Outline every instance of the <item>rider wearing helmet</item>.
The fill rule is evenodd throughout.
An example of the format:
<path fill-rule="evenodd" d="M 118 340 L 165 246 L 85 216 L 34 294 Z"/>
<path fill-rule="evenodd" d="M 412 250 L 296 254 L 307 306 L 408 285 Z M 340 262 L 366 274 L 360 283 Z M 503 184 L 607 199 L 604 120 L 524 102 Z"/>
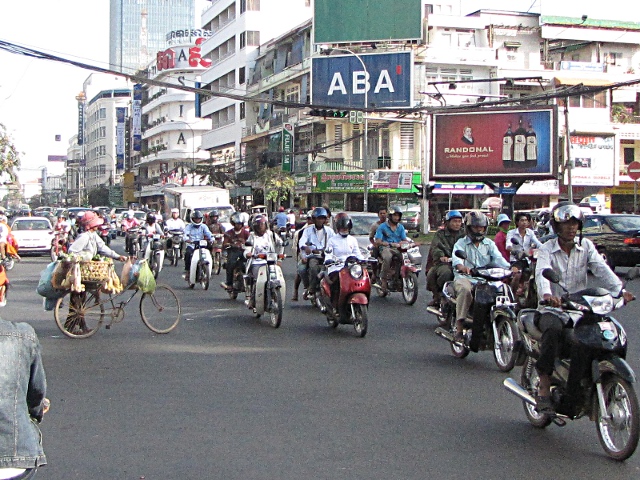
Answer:
<path fill-rule="evenodd" d="M 157 218 L 155 214 L 150 212 L 146 216 L 145 223 L 143 224 L 143 228 L 146 232 L 147 235 L 159 234 L 159 235 L 163 236 L 163 230 L 157 222 Z"/>
<path fill-rule="evenodd" d="M 404 227 L 400 222 L 402 217 L 402 210 L 398 206 L 393 206 L 388 209 L 387 221 L 383 223 L 377 228 L 375 236 L 375 244 L 379 249 L 380 256 L 382 259 L 382 265 L 380 277 L 380 286 L 385 292 L 388 288 L 388 283 L 390 272 L 391 263 L 394 255 L 400 255 L 400 252 L 395 248 L 401 242 L 407 239 L 406 231 Z"/>
<path fill-rule="evenodd" d="M 468 276 L 474 267 L 482 267 L 491 264 L 508 269 L 511 265 L 504 258 L 493 241 L 485 237 L 488 224 L 488 219 L 484 213 L 477 211 L 472 211 L 467 214 L 465 221 L 466 235 L 458 240 L 453 247 L 453 252 L 460 250 L 466 253 L 467 259 L 462 259 L 454 255 L 452 259 L 452 265 L 455 272 L 454 289 L 456 297 L 456 341 L 461 343 L 464 341 L 463 334 L 463 325 L 473 301 L 474 280 Z M 485 318 L 484 316 L 485 310 L 483 306 L 477 304 L 474 310 L 474 317 L 472 337 L 469 347 L 472 351 L 477 351 L 482 336 Z"/>
<path fill-rule="evenodd" d="M 428 270 L 426 275 L 427 289 L 433 293 L 433 298 L 429 305 L 440 307 L 441 293 L 445 283 L 452 280 L 454 276 L 451 264 L 453 253 L 453 248 L 456 242 L 465 235 L 462 225 L 463 219 L 462 214 L 456 210 L 451 210 L 446 213 L 444 220 L 444 228 L 437 231 L 432 242 L 430 250 L 430 257 L 432 265 Z"/>
<path fill-rule="evenodd" d="M 203 223 L 203 216 L 202 212 L 196 210 L 191 213 L 191 223 L 187 225 L 184 231 L 184 240 L 187 246 L 186 247 L 184 256 L 185 260 L 185 273 L 184 277 L 188 282 L 192 256 L 196 245 L 201 240 L 205 239 L 211 242 L 213 237 L 209 229 Z"/>
<path fill-rule="evenodd" d="M 306 269 L 303 264 L 301 254 L 299 247 L 300 243 L 299 243 L 304 230 L 313 225 L 314 223 L 312 215 L 312 211 L 308 211 L 305 215 L 306 223 L 298 230 L 293 234 L 292 249 L 292 255 L 297 265 L 295 278 L 294 281 L 294 288 L 291 300 L 294 301 L 298 301 L 298 294 L 300 283 L 302 282 L 302 278 L 299 272 L 302 269 Z"/>
<path fill-rule="evenodd" d="M 324 258 L 324 250 L 328 244 L 329 239 L 334 235 L 334 231 L 330 227 L 326 225 L 328 214 L 327 210 L 322 207 L 317 207 L 312 212 L 313 226 L 308 228 L 304 229 L 301 237 L 298 243 L 301 255 L 301 261 L 298 270 L 306 290 L 303 297 L 307 299 L 309 294 L 314 294 L 317 290 L 319 281 L 317 276 L 320 270 L 321 263 Z"/>
<path fill-rule="evenodd" d="M 354 256 L 360 260 L 364 259 L 357 242 L 356 238 L 349 234 L 353 226 L 352 220 L 347 213 L 341 212 L 336 215 L 334 222 L 336 233 L 328 242 L 327 247 L 328 251 L 326 260 L 338 260 L 343 262 L 350 256 Z M 338 296 L 340 289 L 339 271 L 342 267 L 342 263 L 327 267 L 329 276 L 328 282 L 331 286 L 331 297 L 334 308 L 337 307 Z"/>
<path fill-rule="evenodd" d="M 247 247 L 244 253 L 245 258 L 249 259 L 250 264 L 247 270 L 249 274 L 245 287 L 247 292 L 250 292 L 250 296 L 246 303 L 249 308 L 255 308 L 255 285 L 260 267 L 266 264 L 266 259 L 257 258 L 257 254 L 266 253 L 273 253 L 282 254 L 284 248 L 281 238 L 268 230 L 268 221 L 266 215 L 258 214 L 252 219 L 252 232 L 246 242 Z"/>
<path fill-rule="evenodd" d="M 184 231 L 186 226 L 184 221 L 179 218 L 179 208 L 172 208 L 170 214 L 171 212 L 171 217 L 165 221 L 165 230 L 179 230 Z"/>
<path fill-rule="evenodd" d="M 280 206 L 278 212 L 273 219 L 273 223 L 275 227 L 279 230 L 281 228 L 286 228 L 288 222 L 288 218 L 286 213 L 284 207 Z"/>
<path fill-rule="evenodd" d="M 231 215 L 230 220 L 232 228 L 225 232 L 222 248 L 227 252 L 226 269 L 226 282 L 222 282 L 221 285 L 225 290 L 231 289 L 233 285 L 233 272 L 239 262 L 244 264 L 244 256 L 243 256 L 245 244 L 249 238 L 249 234 L 247 230 L 243 228 L 244 224 L 243 220 L 239 212 L 236 212 Z"/>
<path fill-rule="evenodd" d="M 219 217 L 219 213 L 217 209 L 213 209 L 215 210 L 210 211 L 208 215 L 208 227 L 211 233 L 215 235 L 218 234 L 224 234 L 224 228 L 218 221 Z"/>
<path fill-rule="evenodd" d="M 599 253 L 591 240 L 582 238 L 583 213 L 578 206 L 569 202 L 560 202 L 552 209 L 550 222 L 557 237 L 548 241 L 539 249 L 535 275 L 538 298 L 545 301 L 552 307 L 561 307 L 562 285 L 570 293 L 574 293 L 587 287 L 587 274 L 590 270 L 593 275 L 613 296 L 618 297 L 621 293 L 627 303 L 635 298 L 631 293 L 624 290 L 622 283 Z M 535 364 L 540 380 L 536 399 L 539 411 L 549 411 L 554 409 L 550 397 L 550 385 L 555 359 L 561 350 L 562 345 L 563 329 L 573 327 L 568 317 L 546 307 L 540 307 L 541 314 L 536 321 L 537 328 L 543 332 L 540 347 L 540 356 Z M 542 272 L 549 267 L 560 276 L 560 284 L 553 284 L 543 277 Z M 571 369 L 577 371 L 581 356 L 577 348 L 572 346 Z M 569 383 L 573 379 L 581 375 L 569 375 Z"/>

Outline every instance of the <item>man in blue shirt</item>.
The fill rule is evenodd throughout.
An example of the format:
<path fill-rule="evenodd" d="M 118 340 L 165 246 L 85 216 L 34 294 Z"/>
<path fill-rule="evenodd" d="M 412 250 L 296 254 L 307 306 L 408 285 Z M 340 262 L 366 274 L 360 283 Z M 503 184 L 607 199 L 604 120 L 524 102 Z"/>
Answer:
<path fill-rule="evenodd" d="M 389 208 L 387 216 L 387 221 L 381 224 L 378 228 L 374 237 L 375 241 L 375 245 L 379 248 L 380 256 L 382 259 L 382 265 L 380 283 L 381 288 L 385 291 L 388 289 L 388 282 L 391 264 L 394 255 L 399 255 L 400 253 L 396 248 L 399 243 L 407 239 L 405 227 L 400 223 L 402 216 L 402 212 L 398 206 Z"/>
<path fill-rule="evenodd" d="M 274 223 L 275 225 L 278 229 L 287 227 L 288 219 L 287 215 L 285 211 L 284 207 L 280 206 L 279 209 L 278 213 L 275 215 L 274 219 Z"/>
<path fill-rule="evenodd" d="M 472 268 L 485 266 L 490 263 L 503 268 L 509 268 L 510 264 L 504 258 L 493 241 L 485 237 L 488 221 L 486 216 L 482 212 L 472 211 L 466 215 L 465 223 L 467 235 L 456 242 L 453 248 L 452 266 L 455 272 L 454 287 L 456 298 L 456 332 L 455 337 L 457 342 L 463 342 L 463 325 L 473 301 L 473 279 L 467 277 Z M 471 348 L 476 351 L 482 334 L 484 318 L 480 319 L 474 318 L 474 323 Z M 465 251 L 467 259 L 463 260 L 454 254 L 459 250 Z"/>
<path fill-rule="evenodd" d="M 211 242 L 213 237 L 208 227 L 203 222 L 204 215 L 200 211 L 196 210 L 191 215 L 191 222 L 185 228 L 183 236 L 186 244 L 185 255 L 185 271 L 183 276 L 188 282 L 193 253 L 199 241 L 205 239 Z"/>

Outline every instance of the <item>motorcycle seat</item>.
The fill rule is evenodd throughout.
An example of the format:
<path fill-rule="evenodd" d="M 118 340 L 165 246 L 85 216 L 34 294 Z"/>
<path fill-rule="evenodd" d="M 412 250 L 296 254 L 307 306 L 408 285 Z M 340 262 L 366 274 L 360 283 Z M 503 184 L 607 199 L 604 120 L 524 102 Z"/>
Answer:
<path fill-rule="evenodd" d="M 537 341 L 541 340 L 542 333 L 537 327 L 536 323 L 540 316 L 540 312 L 535 309 L 524 309 L 519 312 L 518 317 L 522 323 L 523 326 L 526 333 L 531 336 L 531 338 Z"/>

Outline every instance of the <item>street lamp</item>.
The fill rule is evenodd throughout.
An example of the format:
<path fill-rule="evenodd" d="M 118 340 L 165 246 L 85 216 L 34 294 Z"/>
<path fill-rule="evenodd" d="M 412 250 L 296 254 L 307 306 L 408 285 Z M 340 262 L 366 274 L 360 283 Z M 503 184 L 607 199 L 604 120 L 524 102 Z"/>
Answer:
<path fill-rule="evenodd" d="M 195 170 L 196 166 L 195 161 L 195 134 L 193 129 L 190 124 L 184 121 L 177 120 L 170 120 L 171 123 L 180 123 L 185 125 L 188 127 L 192 134 L 192 186 L 196 185 L 195 184 Z"/>
<path fill-rule="evenodd" d="M 366 113 L 368 106 L 369 74 L 365 64 L 360 55 L 347 48 L 341 48 L 333 47 L 327 50 L 329 54 L 332 51 L 342 51 L 353 55 L 360 63 L 365 73 L 364 110 L 364 155 L 363 162 L 364 184 L 363 212 L 368 212 L 368 186 L 369 182 L 368 167 L 368 119 Z"/>

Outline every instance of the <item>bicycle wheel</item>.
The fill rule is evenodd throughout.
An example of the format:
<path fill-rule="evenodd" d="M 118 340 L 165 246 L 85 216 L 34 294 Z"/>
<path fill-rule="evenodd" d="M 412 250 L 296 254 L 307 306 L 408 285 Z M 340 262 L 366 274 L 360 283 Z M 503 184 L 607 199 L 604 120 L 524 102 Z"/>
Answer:
<path fill-rule="evenodd" d="M 150 294 L 143 294 L 140 300 L 140 312 L 143 323 L 151 330 L 156 333 L 163 334 L 170 332 L 176 327 L 180 320 L 181 316 L 181 306 L 178 298 L 172 289 L 165 285 L 157 285 L 155 291 Z"/>
<path fill-rule="evenodd" d="M 82 295 L 78 295 L 72 302 L 70 293 L 57 300 L 54 312 L 54 318 L 59 329 L 67 336 L 71 338 L 87 338 L 97 332 L 103 322 L 105 309 L 103 304 L 100 304 L 99 292 L 89 291 Z"/>

